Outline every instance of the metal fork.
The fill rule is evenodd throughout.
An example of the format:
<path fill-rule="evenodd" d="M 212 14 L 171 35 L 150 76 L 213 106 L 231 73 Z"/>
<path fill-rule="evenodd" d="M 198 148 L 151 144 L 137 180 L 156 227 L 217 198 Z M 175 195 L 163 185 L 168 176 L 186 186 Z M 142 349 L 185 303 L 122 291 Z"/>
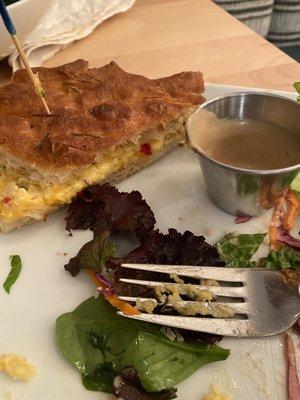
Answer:
<path fill-rule="evenodd" d="M 243 337 L 264 337 L 278 334 L 290 328 L 300 316 L 300 286 L 285 284 L 283 275 L 279 272 L 263 269 L 236 269 L 217 267 L 193 266 L 156 265 L 150 264 L 122 264 L 123 268 L 169 274 L 175 274 L 179 276 L 200 279 L 212 279 L 218 281 L 220 286 L 195 285 L 200 289 L 207 290 L 213 293 L 215 302 L 210 304 L 222 304 L 228 306 L 236 311 L 236 316 L 229 318 L 187 317 L 172 315 L 152 314 L 142 313 L 138 315 L 129 316 L 119 312 L 123 316 L 167 326 L 228 336 Z M 143 285 L 152 288 L 166 284 L 171 282 L 161 282 L 121 278 L 120 282 L 137 285 Z M 120 299 L 131 302 L 136 302 L 138 297 L 119 296 Z M 182 300 L 182 306 L 187 302 Z M 170 283 L 175 286 L 179 283 Z"/>

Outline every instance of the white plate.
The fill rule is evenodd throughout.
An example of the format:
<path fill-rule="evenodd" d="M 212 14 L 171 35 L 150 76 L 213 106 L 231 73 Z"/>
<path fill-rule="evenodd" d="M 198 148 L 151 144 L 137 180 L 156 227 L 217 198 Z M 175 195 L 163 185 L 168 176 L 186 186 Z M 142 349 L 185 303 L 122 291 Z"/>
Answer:
<path fill-rule="evenodd" d="M 0 285 L 0 354 L 14 352 L 24 356 L 38 367 L 38 374 L 30 384 L 16 382 L 0 373 L 0 399 L 6 399 L 7 393 L 12 392 L 17 400 L 63 400 L 68 399 L 77 400 L 112 399 L 110 395 L 87 391 L 81 383 L 80 375 L 60 354 L 55 344 L 54 327 L 56 318 L 62 313 L 73 310 L 81 301 L 94 294 L 94 289 L 84 273 L 74 278 L 64 271 L 63 264 L 72 256 L 76 254 L 81 245 L 91 238 L 90 232 L 75 232 L 74 237 L 69 237 L 64 228 L 64 211 L 60 211 L 51 216 L 46 223 L 40 222 L 11 233 L 0 236 L 0 283 L 4 282 L 9 270 L 8 256 L 18 254 L 22 257 L 23 267 L 21 275 L 8 296 Z M 157 226 L 164 232 L 170 227 L 176 228 L 180 231 L 189 230 L 198 234 L 204 234 L 212 244 L 228 231 L 259 232 L 266 232 L 268 224 L 268 215 L 255 219 L 245 224 L 235 225 L 233 217 L 216 208 L 208 198 L 196 156 L 189 150 L 181 148 L 170 153 L 154 165 L 136 174 L 118 186 L 123 190 L 139 189 L 154 211 L 157 219 Z M 285 373 L 282 344 L 280 338 L 254 340 L 244 339 L 224 339 L 221 345 L 232 349 L 231 354 L 227 361 L 206 365 L 178 386 L 178 398 L 182 400 L 200 400 L 202 395 L 207 392 L 212 384 L 216 383 L 238 400 L 283 400 L 285 396 Z M 209 98 L 223 93 L 251 89 L 207 84 L 205 97 Z M 294 98 L 294 94 L 285 92 L 281 94 Z"/>

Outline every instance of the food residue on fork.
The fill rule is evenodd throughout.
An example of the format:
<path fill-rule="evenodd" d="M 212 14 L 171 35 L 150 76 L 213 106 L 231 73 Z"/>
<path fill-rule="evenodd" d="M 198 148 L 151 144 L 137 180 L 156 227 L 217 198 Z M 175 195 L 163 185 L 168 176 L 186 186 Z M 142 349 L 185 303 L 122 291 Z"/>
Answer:
<path fill-rule="evenodd" d="M 181 283 L 176 285 L 170 284 L 158 285 L 155 289 L 156 296 L 160 299 L 165 300 L 167 296 L 169 301 L 176 300 L 181 300 L 180 295 L 184 295 L 193 300 L 201 302 L 213 300 L 213 295 L 210 291 L 206 290 L 199 289 L 196 285 L 190 284 Z"/>
<path fill-rule="evenodd" d="M 198 301 L 194 302 L 188 302 L 183 305 L 179 304 L 181 300 L 175 300 L 175 302 L 169 303 L 181 316 L 193 316 L 200 315 L 205 316 L 209 315 L 215 318 L 230 318 L 235 315 L 235 311 L 230 307 L 222 304 L 202 302 Z"/>
<path fill-rule="evenodd" d="M 36 368 L 23 357 L 15 354 L 8 354 L 0 356 L 0 371 L 4 372 L 13 379 L 25 382 L 29 382 L 33 378 L 36 373 Z"/>
<path fill-rule="evenodd" d="M 183 284 L 184 282 L 177 274 L 173 273 L 174 274 L 170 274 L 170 278 L 172 279 L 177 283 Z"/>
<path fill-rule="evenodd" d="M 152 314 L 154 310 L 157 305 L 157 303 L 156 301 L 151 299 L 147 300 L 145 300 L 137 299 L 136 304 L 136 306 L 137 310 L 151 314 Z"/>
<path fill-rule="evenodd" d="M 201 279 L 200 281 L 201 285 L 212 286 L 220 286 L 218 281 L 217 281 L 213 279 Z"/>
<path fill-rule="evenodd" d="M 211 291 L 202 289 L 190 283 L 186 283 L 176 274 L 170 274 L 170 278 L 174 280 L 177 284 L 165 284 L 157 285 L 154 289 L 155 294 L 160 303 L 170 306 L 175 311 L 182 316 L 194 316 L 199 315 L 206 316 L 208 315 L 217 318 L 230 318 L 235 315 L 235 311 L 233 308 L 217 302 L 212 302 L 214 297 Z M 145 300 L 137 299 L 136 306 L 139 311 L 145 312 L 150 314 L 154 312 L 158 304 L 154 299 Z M 218 286 L 218 281 L 206 279 L 207 280 L 201 280 L 201 284 L 205 284 L 208 286 Z M 181 297 L 184 296 L 190 300 L 186 301 Z"/>

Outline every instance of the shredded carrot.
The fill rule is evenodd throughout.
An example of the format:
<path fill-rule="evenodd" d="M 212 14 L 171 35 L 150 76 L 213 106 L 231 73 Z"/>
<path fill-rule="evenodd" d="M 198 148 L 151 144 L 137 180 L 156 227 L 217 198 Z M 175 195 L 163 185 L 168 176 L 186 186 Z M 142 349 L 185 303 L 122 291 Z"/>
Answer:
<path fill-rule="evenodd" d="M 283 203 L 285 195 L 279 199 L 279 201 L 275 204 L 274 211 L 271 222 L 269 228 L 269 233 L 270 247 L 274 250 L 278 250 L 281 246 L 281 244 L 278 239 L 278 230 L 281 224 L 281 220 L 283 213 Z"/>
<path fill-rule="evenodd" d="M 108 300 L 110 304 L 127 315 L 137 315 L 141 313 L 134 307 L 129 303 L 125 301 L 119 299 L 115 293 L 114 295 L 106 296 L 104 297 Z"/>
<path fill-rule="evenodd" d="M 280 249 L 281 245 L 277 238 L 278 236 L 278 228 L 274 226 L 270 225 L 269 230 L 270 248 L 271 246 L 272 250 L 276 250 Z"/>
<path fill-rule="evenodd" d="M 123 300 L 120 300 L 116 294 L 109 295 L 105 294 L 103 294 L 103 295 L 108 302 L 114 307 L 123 312 L 124 314 L 129 315 L 137 315 L 141 313 L 134 307 L 129 303 Z M 104 284 L 98 280 L 94 271 L 90 269 L 85 270 L 92 281 L 97 287 L 101 287 L 105 290 L 105 284 Z"/>
<path fill-rule="evenodd" d="M 295 193 L 291 190 L 289 190 L 286 196 L 287 206 L 287 210 L 284 219 L 283 223 L 283 227 L 287 230 L 288 230 L 292 229 L 295 225 L 297 217 L 300 211 L 300 201 Z"/>
<path fill-rule="evenodd" d="M 100 282 L 99 282 L 94 271 L 90 269 L 87 269 L 85 270 L 92 281 L 97 287 L 101 286 L 101 287 L 105 286 Z"/>

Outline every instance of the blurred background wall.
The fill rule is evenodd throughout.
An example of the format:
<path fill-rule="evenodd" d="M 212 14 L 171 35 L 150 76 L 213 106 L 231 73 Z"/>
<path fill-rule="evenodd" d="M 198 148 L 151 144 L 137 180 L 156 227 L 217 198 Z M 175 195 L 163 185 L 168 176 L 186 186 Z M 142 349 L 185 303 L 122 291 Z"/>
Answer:
<path fill-rule="evenodd" d="M 214 0 L 214 2 L 223 8 L 248 26 L 300 62 L 300 0 Z"/>

